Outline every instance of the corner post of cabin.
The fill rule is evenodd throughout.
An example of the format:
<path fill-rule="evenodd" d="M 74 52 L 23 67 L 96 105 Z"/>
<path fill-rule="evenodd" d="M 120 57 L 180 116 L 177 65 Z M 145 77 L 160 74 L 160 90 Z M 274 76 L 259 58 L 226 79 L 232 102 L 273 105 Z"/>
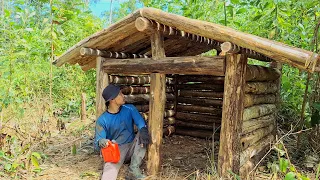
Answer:
<path fill-rule="evenodd" d="M 96 118 L 97 118 L 106 110 L 105 101 L 102 96 L 102 93 L 105 87 L 109 84 L 109 80 L 108 75 L 103 69 L 103 63 L 105 59 L 105 58 L 98 56 L 96 59 Z"/>
<path fill-rule="evenodd" d="M 165 74 L 155 73 L 151 73 L 150 91 L 149 114 L 149 118 L 148 127 L 150 134 L 151 138 L 151 142 L 148 149 L 148 153 L 147 170 L 149 175 L 155 175 L 159 172 L 161 161 L 161 152 L 163 128 L 164 108 L 165 108 L 166 96 L 165 92 L 166 86 L 166 78 Z M 152 60 L 158 60 L 165 57 L 164 43 L 164 39 L 163 34 L 159 31 L 155 30 L 149 20 L 141 17 L 137 19 L 135 25 L 138 30 L 145 33 L 150 34 L 151 45 L 152 55 Z"/>
<path fill-rule="evenodd" d="M 218 172 L 220 177 L 227 178 L 231 178 L 232 176 L 230 172 L 237 174 L 239 174 L 240 164 L 240 155 L 241 149 L 240 137 L 242 130 L 242 119 L 244 108 L 244 94 L 245 78 L 247 62 L 247 58 L 246 55 L 227 52 L 226 57 L 226 70 L 225 75 L 223 103 L 222 117 L 220 139 L 220 143 L 218 159 Z"/>

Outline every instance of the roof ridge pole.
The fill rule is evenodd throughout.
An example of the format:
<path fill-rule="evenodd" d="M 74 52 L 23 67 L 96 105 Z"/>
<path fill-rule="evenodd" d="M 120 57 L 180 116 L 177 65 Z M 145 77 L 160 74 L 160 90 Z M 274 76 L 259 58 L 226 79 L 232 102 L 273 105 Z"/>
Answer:
<path fill-rule="evenodd" d="M 163 129 L 163 125 L 164 113 L 166 98 L 166 75 L 158 73 L 153 73 L 149 76 L 151 77 L 150 90 L 149 113 L 149 119 L 148 126 L 151 138 L 151 143 L 149 146 L 148 153 L 147 170 L 148 174 L 154 176 L 158 174 L 160 168 L 161 160 L 161 152 Z M 150 40 L 151 40 L 152 60 L 156 61 L 160 59 L 165 57 L 164 42 L 164 37 L 162 32 L 154 29 L 150 21 L 145 18 L 140 17 L 135 20 L 135 25 L 138 30 L 146 33 L 151 35 Z"/>
<path fill-rule="evenodd" d="M 237 174 L 239 174 L 240 164 L 240 151 L 241 153 L 240 135 L 242 131 L 242 123 L 244 107 L 244 94 L 245 80 L 247 61 L 247 56 L 242 54 L 228 53 L 226 55 L 226 69 L 224 87 L 224 93 L 222 113 L 221 129 L 220 138 L 220 143 L 218 159 L 218 172 L 221 178 L 232 178 L 232 174 L 230 172 Z"/>

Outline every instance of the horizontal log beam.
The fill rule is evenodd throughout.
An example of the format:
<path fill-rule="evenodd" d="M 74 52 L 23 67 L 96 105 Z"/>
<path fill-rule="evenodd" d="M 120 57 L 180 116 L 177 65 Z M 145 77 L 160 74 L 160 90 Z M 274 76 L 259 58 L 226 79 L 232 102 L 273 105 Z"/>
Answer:
<path fill-rule="evenodd" d="M 179 92 L 179 96 L 184 97 L 197 97 L 214 98 L 223 98 L 223 92 L 219 92 L 207 91 L 200 91 L 184 90 L 180 90 Z"/>
<path fill-rule="evenodd" d="M 168 127 L 164 127 L 163 130 L 163 135 L 166 136 L 170 136 L 175 133 L 175 127 L 170 125 Z"/>
<path fill-rule="evenodd" d="M 264 137 L 271 133 L 274 129 L 275 128 L 275 124 L 272 124 L 268 126 L 263 128 L 258 129 L 247 134 L 242 135 L 240 142 L 241 142 L 241 147 L 243 150 L 247 148 L 260 140 Z"/>
<path fill-rule="evenodd" d="M 278 90 L 277 84 L 276 83 L 272 81 L 267 81 L 269 82 L 247 82 L 245 86 L 245 93 L 262 94 L 276 93 Z"/>
<path fill-rule="evenodd" d="M 194 105 L 209 106 L 221 107 L 223 102 L 223 100 L 221 99 L 205 99 L 193 98 L 177 97 L 178 104 L 179 103 L 190 104 Z"/>
<path fill-rule="evenodd" d="M 275 123 L 275 114 L 270 114 L 272 115 L 268 115 L 254 119 L 252 119 L 248 121 L 244 121 L 242 125 L 242 134 L 247 134 L 260 128 L 266 127 L 270 125 L 274 125 Z"/>
<path fill-rule="evenodd" d="M 150 84 L 150 81 L 151 79 L 149 75 L 131 76 L 126 76 L 110 75 L 109 78 L 110 83 L 118 84 L 133 85 L 141 85 Z M 172 78 L 166 78 L 166 84 L 173 84 L 173 82 Z"/>
<path fill-rule="evenodd" d="M 187 127 L 191 128 L 202 129 L 213 130 L 213 123 L 207 123 L 201 122 L 203 123 L 197 122 L 198 123 L 194 122 L 186 122 L 182 120 L 176 119 L 175 123 L 176 127 Z M 221 123 L 217 124 L 217 126 L 221 125 L 219 124 Z"/>
<path fill-rule="evenodd" d="M 278 42 L 246 33 L 238 31 L 228 27 L 216 24 L 209 22 L 201 21 L 184 17 L 179 15 L 166 13 L 158 9 L 152 8 L 145 8 L 140 10 L 140 15 L 152 21 L 158 22 L 167 26 L 175 27 L 177 29 L 184 31 L 202 36 L 207 38 L 216 40 L 220 42 L 224 42 L 228 41 L 237 45 L 244 48 L 251 49 L 266 56 L 283 63 L 287 63 L 293 65 L 296 63 L 303 64 L 310 62 L 314 63 L 318 67 L 320 66 L 317 63 L 320 59 L 319 55 L 310 51 L 292 47 L 288 45 Z M 308 67 L 302 69 L 308 69 Z"/>
<path fill-rule="evenodd" d="M 183 112 L 176 112 L 175 118 L 178 119 L 182 120 L 183 121 L 193 121 L 204 122 L 215 123 L 220 124 L 221 122 L 221 117 L 215 116 L 206 115 L 202 114 L 185 113 Z"/>
<path fill-rule="evenodd" d="M 148 86 L 141 87 L 135 86 L 123 86 L 122 88 L 121 86 L 121 91 L 124 95 L 139 94 L 149 94 L 150 92 L 150 87 Z M 168 86 L 166 86 L 166 93 L 171 93 L 173 92 L 172 87 Z"/>
<path fill-rule="evenodd" d="M 89 48 L 83 47 L 80 50 L 80 54 L 83 56 L 100 56 L 106 58 L 124 59 L 129 58 L 148 58 L 148 56 L 144 55 L 131 53 L 115 52 L 108 51 L 96 49 Z"/>
<path fill-rule="evenodd" d="M 269 149 L 271 146 L 274 140 L 274 136 L 273 134 L 269 134 L 269 135 L 262 139 L 246 149 L 247 150 L 242 151 L 240 155 L 240 166 L 244 165 L 244 163 L 248 161 L 248 160 L 256 155 L 261 151 L 265 149 Z"/>
<path fill-rule="evenodd" d="M 258 95 L 250 94 L 245 94 L 244 102 L 244 106 L 247 107 L 248 107 L 259 104 L 275 104 L 277 99 L 275 94 Z"/>
<path fill-rule="evenodd" d="M 124 95 L 125 99 L 126 102 L 131 104 L 141 102 L 149 102 L 150 100 L 150 94 L 137 94 L 135 95 Z M 174 95 L 172 94 L 166 94 L 167 101 L 168 100 L 172 100 L 174 99 Z"/>
<path fill-rule="evenodd" d="M 139 112 L 148 112 L 149 110 L 149 105 L 148 103 L 146 104 L 135 104 L 135 106 Z M 168 101 L 165 105 L 165 109 L 169 110 L 173 110 L 174 108 L 174 103 L 169 103 Z"/>
<path fill-rule="evenodd" d="M 281 75 L 281 73 L 278 69 L 265 67 L 261 66 L 253 65 L 248 65 L 246 71 L 246 75 L 245 77 L 246 81 L 270 81 L 277 80 Z"/>
<path fill-rule="evenodd" d="M 259 104 L 261 105 L 257 105 L 249 107 L 244 109 L 243 117 L 243 121 L 246 121 L 252 119 L 257 118 L 268 115 L 272 113 L 276 112 L 277 109 L 275 104 Z"/>
<path fill-rule="evenodd" d="M 175 134 L 181 135 L 194 137 L 201 138 L 205 138 L 212 139 L 213 133 L 213 129 L 212 131 L 206 130 L 199 130 L 192 128 L 181 128 L 177 127 L 176 130 Z M 219 140 L 220 136 L 219 137 L 219 133 L 215 133 L 214 135 L 214 139 L 217 140 Z"/>
<path fill-rule="evenodd" d="M 219 84 L 223 86 L 224 82 L 224 76 L 217 76 L 201 75 L 178 75 L 177 78 L 177 82 L 180 84 L 191 82 L 204 82 L 214 84 Z"/>
<path fill-rule="evenodd" d="M 224 86 L 220 84 L 211 84 L 207 83 L 209 84 L 201 83 L 196 83 L 192 84 L 178 84 L 177 87 L 178 89 L 183 90 L 209 90 L 219 92 L 223 92 Z"/>
<path fill-rule="evenodd" d="M 208 114 L 217 115 L 221 116 L 222 110 L 221 108 L 208 107 L 192 105 L 184 105 L 178 104 L 177 107 L 177 111 L 184 112 L 189 112 L 193 113 L 191 112 L 203 113 Z"/>
<path fill-rule="evenodd" d="M 103 70 L 108 73 L 139 74 L 161 73 L 166 74 L 204 74 L 220 76 L 224 75 L 224 57 L 197 57 L 193 56 L 191 57 L 165 57 L 158 60 L 153 60 L 149 58 L 129 59 L 105 59 L 103 63 Z"/>
<path fill-rule="evenodd" d="M 224 53 L 232 53 L 245 54 L 247 57 L 258 60 L 268 62 L 272 61 L 272 59 L 254 51 L 250 49 L 243 48 L 235 44 L 233 44 L 230 42 L 225 42 L 221 44 L 221 51 Z"/>

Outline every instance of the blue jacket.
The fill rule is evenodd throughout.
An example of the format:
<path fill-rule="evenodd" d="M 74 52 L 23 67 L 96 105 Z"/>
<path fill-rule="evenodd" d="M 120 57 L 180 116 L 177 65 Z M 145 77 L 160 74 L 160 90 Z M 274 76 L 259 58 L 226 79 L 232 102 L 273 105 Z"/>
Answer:
<path fill-rule="evenodd" d="M 146 124 L 144 120 L 134 105 L 130 104 L 126 104 L 121 106 L 119 112 L 114 114 L 107 112 L 107 111 L 102 114 L 98 119 L 96 123 L 95 134 L 95 139 L 94 144 L 96 149 L 99 150 L 98 141 L 103 138 L 111 140 L 116 140 L 116 142 L 120 145 L 132 142 L 135 136 L 134 131 L 134 124 L 138 127 L 139 131 L 142 127 L 146 127 Z"/>

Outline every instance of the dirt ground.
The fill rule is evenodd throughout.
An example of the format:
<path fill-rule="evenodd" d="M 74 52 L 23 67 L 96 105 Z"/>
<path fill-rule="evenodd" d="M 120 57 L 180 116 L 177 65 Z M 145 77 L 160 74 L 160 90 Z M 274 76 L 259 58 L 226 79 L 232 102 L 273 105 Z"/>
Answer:
<path fill-rule="evenodd" d="M 47 156 L 40 166 L 43 170 L 34 177 L 34 179 L 95 179 L 99 179 L 100 175 L 101 175 L 103 162 L 101 157 L 94 153 L 92 144 L 93 142 L 94 124 L 89 122 L 85 123 L 81 122 L 73 122 L 72 124 L 66 125 L 67 130 L 54 135 L 47 141 L 46 148 L 37 150 Z M 202 173 L 210 172 L 211 140 L 202 139 L 185 136 L 174 135 L 170 137 L 166 137 L 163 139 L 162 162 L 161 171 L 158 177 L 150 177 L 147 179 L 189 179 Z M 124 179 L 127 171 L 128 165 L 125 164 L 120 171 L 118 179 Z M 73 156 L 72 152 L 72 148 L 75 144 L 77 153 Z M 219 143 L 215 141 L 215 151 L 218 152 Z M 146 166 L 144 163 L 142 167 L 144 171 Z"/>

